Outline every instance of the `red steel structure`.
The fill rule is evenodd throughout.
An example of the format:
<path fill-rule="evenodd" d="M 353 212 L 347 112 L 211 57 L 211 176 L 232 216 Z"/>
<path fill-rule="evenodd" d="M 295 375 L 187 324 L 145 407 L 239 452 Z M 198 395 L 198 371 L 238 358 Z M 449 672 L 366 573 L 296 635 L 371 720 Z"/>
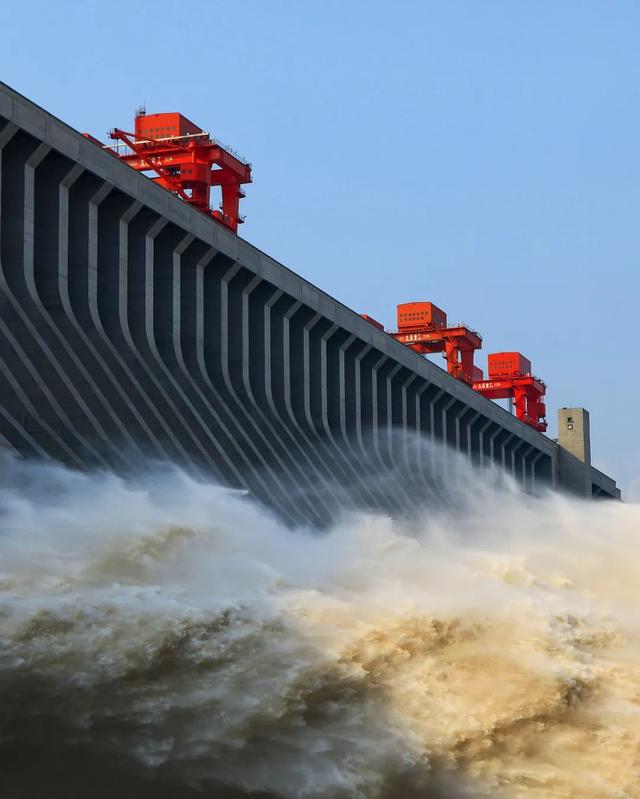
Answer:
<path fill-rule="evenodd" d="M 531 362 L 519 353 L 515 352 L 493 353 L 488 356 L 488 378 L 473 381 L 473 389 L 488 399 L 510 399 L 514 401 L 517 418 L 540 432 L 547 431 L 545 396 L 546 385 L 531 374 Z"/>
<path fill-rule="evenodd" d="M 482 347 L 482 339 L 480 335 L 463 324 L 447 326 L 447 314 L 431 302 L 411 302 L 397 305 L 397 321 L 398 331 L 391 334 L 394 338 L 420 354 L 424 355 L 442 352 L 447 362 L 448 374 L 471 385 L 474 380 L 474 351 Z"/>
<path fill-rule="evenodd" d="M 360 314 L 361 318 L 368 322 L 379 330 L 384 331 L 384 325 L 372 317 L 367 314 L 362 313 L 364 314 Z"/>
<path fill-rule="evenodd" d="M 545 402 L 546 384 L 531 374 L 531 362 L 518 352 L 491 353 L 488 357 L 488 376 L 485 380 L 481 369 L 473 364 L 474 352 L 482 346 L 481 335 L 462 324 L 448 327 L 446 312 L 429 302 L 412 302 L 397 305 L 397 321 L 398 331 L 390 334 L 397 340 L 422 355 L 443 352 L 447 362 L 447 370 L 450 375 L 467 383 L 477 392 L 489 399 L 510 399 L 514 401 L 516 418 L 543 433 L 547 430 Z M 380 324 L 366 315 L 361 316 L 382 329 Z"/>
<path fill-rule="evenodd" d="M 180 113 L 147 114 L 143 109 L 136 113 L 134 133 L 130 133 L 117 128 L 109 132 L 109 137 L 118 144 L 104 147 L 137 171 L 156 173 L 152 180 L 217 221 L 236 234 L 238 225 L 244 221 L 239 212 L 240 199 L 245 196 L 241 186 L 251 182 L 251 165 L 245 162 Z M 220 187 L 222 198 L 219 210 L 210 206 L 211 187 Z"/>

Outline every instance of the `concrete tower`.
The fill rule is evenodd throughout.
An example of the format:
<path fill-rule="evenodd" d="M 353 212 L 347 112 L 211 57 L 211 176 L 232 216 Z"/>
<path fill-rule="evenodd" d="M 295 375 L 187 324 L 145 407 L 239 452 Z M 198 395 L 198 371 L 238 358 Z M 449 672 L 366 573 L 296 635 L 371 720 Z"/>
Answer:
<path fill-rule="evenodd" d="M 592 481 L 590 435 L 590 423 L 588 411 L 582 408 L 559 408 L 558 415 L 559 469 L 561 476 L 562 485 L 578 495 L 588 497 L 592 497 Z"/>

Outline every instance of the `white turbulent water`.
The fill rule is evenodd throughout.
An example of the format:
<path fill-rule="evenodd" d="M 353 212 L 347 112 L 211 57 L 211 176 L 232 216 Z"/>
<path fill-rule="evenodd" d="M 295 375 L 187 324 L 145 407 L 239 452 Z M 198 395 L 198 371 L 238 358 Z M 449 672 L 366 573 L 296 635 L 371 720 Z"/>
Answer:
<path fill-rule="evenodd" d="M 640 797 L 640 558 L 640 506 L 612 502 L 587 503 L 554 496 L 533 500 L 507 488 L 497 489 L 468 471 L 462 478 L 474 489 L 458 511 L 425 512 L 409 523 L 377 515 L 348 516 L 324 533 L 288 529 L 239 495 L 167 469 L 127 482 L 107 474 L 84 476 L 49 466 L 25 469 L 0 496 L 0 754 L 2 761 L 0 784 L 5 797 L 209 796 L 330 797 L 581 797 Z"/>

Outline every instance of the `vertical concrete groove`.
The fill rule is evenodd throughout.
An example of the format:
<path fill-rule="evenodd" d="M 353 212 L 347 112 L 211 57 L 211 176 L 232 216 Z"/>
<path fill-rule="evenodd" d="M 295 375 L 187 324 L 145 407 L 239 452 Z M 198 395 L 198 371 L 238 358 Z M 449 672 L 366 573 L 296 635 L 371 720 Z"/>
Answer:
<path fill-rule="evenodd" d="M 47 148 L 34 142 L 7 135 L 10 131 L 4 131 L 3 142 L 0 154 L 3 164 L 0 173 L 0 212 L 3 223 L 0 233 L 0 285 L 4 299 L 5 309 L 0 320 L 0 332 L 8 345 L 16 364 L 16 369 L 2 358 L 1 368 L 14 394 L 31 417 L 32 423 L 77 465 L 104 463 L 92 444 L 84 440 L 70 421 L 58 398 L 50 388 L 47 380 L 43 378 L 43 370 L 52 369 L 60 374 L 59 366 L 53 358 L 47 343 L 39 333 L 29 307 L 24 305 L 27 295 L 25 274 L 33 252 L 33 198 L 32 171 L 28 172 L 29 158 L 36 156 L 31 164 L 36 165 L 46 153 Z M 16 144 L 9 174 L 4 161 L 7 147 Z M 32 396 L 38 396 L 38 407 L 23 388 L 21 382 L 26 385 L 30 380 L 36 389 Z M 9 225 L 13 225 L 13 239 L 9 241 L 7 233 Z M 6 320 L 12 317 L 13 331 Z M 4 207 L 10 197 L 12 206 Z M 9 306 L 13 314 L 6 314 Z M 9 261 L 4 257 L 10 252 Z"/>
<path fill-rule="evenodd" d="M 44 305 L 41 301 L 36 284 L 35 267 L 35 233 L 36 199 L 35 178 L 36 170 L 52 148 L 40 146 L 27 161 L 25 196 L 25 239 L 24 272 L 29 299 L 35 312 L 33 318 L 39 320 L 41 326 L 45 328 L 41 344 L 43 351 L 66 390 L 99 439 L 107 445 L 116 461 L 127 462 L 121 450 L 108 446 L 109 435 L 94 414 L 91 406 L 102 407 L 123 433 L 123 428 L 110 412 L 109 405 L 101 393 L 97 391 L 89 374 L 75 353 L 66 337 L 62 334 Z M 89 390 L 86 400 L 78 388 L 79 383 L 76 374 L 70 373 L 69 368 L 81 375 Z M 62 363 L 61 358 L 54 356 L 52 349 L 53 341 L 58 345 L 58 349 L 67 362 L 66 367 Z M 89 441 L 85 438 L 82 445 L 90 451 L 94 451 Z M 97 459 L 105 468 L 109 462 L 99 455 Z M 58 247 L 51 247 L 52 251 L 60 252 Z M 60 235 L 59 218 L 57 231 Z"/>

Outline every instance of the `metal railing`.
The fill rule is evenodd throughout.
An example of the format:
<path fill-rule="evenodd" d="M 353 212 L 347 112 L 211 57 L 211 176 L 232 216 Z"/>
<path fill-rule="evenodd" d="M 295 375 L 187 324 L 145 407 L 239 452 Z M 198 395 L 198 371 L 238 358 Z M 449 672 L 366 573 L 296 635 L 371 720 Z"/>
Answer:
<path fill-rule="evenodd" d="M 206 137 L 214 144 L 227 152 L 243 164 L 251 168 L 251 163 L 235 150 L 219 139 L 213 136 L 209 132 L 201 131 L 203 132 L 150 139 L 135 139 L 136 143 L 141 145 L 148 144 L 170 142 L 179 142 L 188 141 L 195 138 Z M 111 151 L 119 156 L 130 155 L 134 154 L 130 147 L 121 141 L 116 143 L 103 145 L 103 149 Z"/>

